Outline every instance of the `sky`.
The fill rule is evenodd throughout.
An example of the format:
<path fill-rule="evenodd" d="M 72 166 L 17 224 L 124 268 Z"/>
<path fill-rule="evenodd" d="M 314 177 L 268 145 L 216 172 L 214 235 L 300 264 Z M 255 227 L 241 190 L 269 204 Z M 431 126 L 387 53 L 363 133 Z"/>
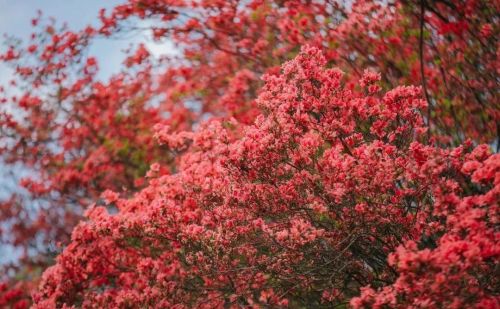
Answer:
<path fill-rule="evenodd" d="M 3 40 L 3 34 L 13 35 L 22 39 L 27 39 L 32 32 L 31 19 L 36 16 L 37 10 L 41 10 L 46 17 L 54 17 L 60 23 L 66 22 L 71 29 L 80 29 L 84 27 L 88 24 L 96 24 L 97 20 L 98 12 L 101 7 L 110 8 L 124 0 L 73 0 L 18 0 L 14 1 L 8 0 L 0 0 L 0 32 Z M 103 56 L 101 58 L 106 60 L 102 67 L 103 70 L 110 71 L 118 67 L 120 61 L 114 61 L 113 57 L 108 57 L 120 50 L 124 46 L 117 46 L 110 48 L 111 43 L 100 40 L 95 47 L 93 51 Z M 0 74 L 4 75 L 6 69 L 0 67 Z M 127 45 L 122 43 L 118 45 Z"/>
<path fill-rule="evenodd" d="M 2 44 L 4 40 L 3 34 L 6 33 L 27 40 L 32 32 L 31 19 L 36 16 L 37 10 L 42 10 L 44 17 L 54 17 L 60 23 L 67 23 L 70 29 L 76 30 L 84 28 L 88 24 L 96 25 L 99 22 L 97 17 L 100 8 L 110 9 L 116 5 L 124 2 L 127 0 L 18 0 L 14 1 L 10 0 L 0 0 L 0 40 Z M 121 52 L 131 44 L 141 39 L 139 35 L 128 39 L 96 40 L 93 44 L 90 53 L 98 57 L 101 77 L 105 77 L 118 70 L 122 61 Z M 168 52 L 173 47 L 168 44 L 160 45 L 149 41 L 148 45 L 154 54 Z M 0 64 L 0 81 L 8 80 L 9 70 Z M 5 46 L 0 45 L 0 50 Z"/>

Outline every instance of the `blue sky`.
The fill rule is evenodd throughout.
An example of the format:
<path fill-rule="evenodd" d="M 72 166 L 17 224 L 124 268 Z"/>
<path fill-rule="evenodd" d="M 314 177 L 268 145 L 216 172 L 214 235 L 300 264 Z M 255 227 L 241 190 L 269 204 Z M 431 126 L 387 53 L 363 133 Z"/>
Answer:
<path fill-rule="evenodd" d="M 15 1 L 9 0 L 0 0 L 0 32 L 4 32 L 26 34 L 30 34 L 30 21 L 32 17 L 36 15 L 36 11 L 40 9 L 44 12 L 46 16 L 51 16 L 66 22 L 73 27 L 82 27 L 89 23 L 94 23 L 98 14 L 98 10 L 103 7 L 110 8 L 117 4 L 124 2 L 124 0 L 45 0 L 19 0 Z"/>
<path fill-rule="evenodd" d="M 54 17 L 60 23 L 64 22 L 68 24 L 70 29 L 80 29 L 89 24 L 98 24 L 97 16 L 100 8 L 105 8 L 110 9 L 115 5 L 123 2 L 126 0 L 27 0 L 0 0 L 0 32 L 3 42 L 3 34 L 7 33 L 26 40 L 32 32 L 31 19 L 36 16 L 36 12 L 40 9 L 45 17 Z M 92 47 L 91 53 L 98 57 L 102 76 L 107 76 L 118 69 L 122 58 L 120 54 L 123 49 L 129 46 L 132 40 L 97 40 Z M 5 67 L 0 66 L 0 80 L 7 80 L 8 71 Z"/>
<path fill-rule="evenodd" d="M 70 29 L 76 30 L 84 28 L 86 25 L 91 24 L 95 25 L 99 23 L 98 14 L 101 8 L 111 9 L 116 5 L 126 2 L 126 0 L 20 0 L 14 1 L 10 0 L 0 0 L 0 42 L 3 43 L 3 34 L 6 33 L 24 39 L 28 39 L 33 30 L 31 26 L 31 19 L 36 16 L 37 10 L 42 10 L 44 17 L 54 17 L 60 23 L 67 23 Z M 94 42 L 91 48 L 90 53 L 98 58 L 101 77 L 105 77 L 118 70 L 123 58 L 121 52 L 131 44 L 140 41 L 144 41 L 144 37 L 139 35 L 125 39 L 113 39 L 107 40 L 99 39 Z M 167 43 L 157 44 L 148 39 L 146 43 L 153 55 L 165 53 L 175 53 L 174 49 L 171 44 Z M 9 72 L 5 67 L 0 64 L 0 82 L 7 80 Z M 0 50 L 2 50 L 4 46 L 0 45 Z"/>

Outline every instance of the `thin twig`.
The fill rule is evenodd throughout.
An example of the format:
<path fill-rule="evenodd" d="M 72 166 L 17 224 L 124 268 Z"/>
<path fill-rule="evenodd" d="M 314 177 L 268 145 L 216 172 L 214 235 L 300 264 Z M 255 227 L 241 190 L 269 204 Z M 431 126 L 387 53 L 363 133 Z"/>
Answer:
<path fill-rule="evenodd" d="M 424 91 L 425 97 L 428 103 L 427 116 L 428 133 L 428 137 L 430 137 L 431 130 L 430 129 L 431 123 L 430 118 L 431 120 L 431 110 L 432 104 L 427 90 L 427 86 L 424 67 L 424 35 L 425 17 L 424 19 L 425 11 L 425 0 L 420 1 L 421 6 L 420 22 L 419 46 L 420 69 L 422 84 Z"/>

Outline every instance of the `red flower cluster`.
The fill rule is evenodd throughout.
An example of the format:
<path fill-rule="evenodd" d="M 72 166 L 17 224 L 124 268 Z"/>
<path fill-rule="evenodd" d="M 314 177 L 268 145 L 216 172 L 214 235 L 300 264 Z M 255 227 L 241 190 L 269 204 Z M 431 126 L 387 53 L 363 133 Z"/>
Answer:
<path fill-rule="evenodd" d="M 376 292 L 371 288 L 362 288 L 360 297 L 352 299 L 351 304 L 356 308 L 433 308 L 437 307 L 456 308 L 497 308 L 500 304 L 497 292 L 500 282 L 497 275 L 500 252 L 500 235 L 498 231 L 499 218 L 500 174 L 500 154 L 489 155 L 487 148 L 484 144 L 469 154 L 464 154 L 463 149 L 459 148 L 452 152 L 449 163 L 461 168 L 464 175 L 470 176 L 477 189 L 476 195 L 462 196 L 459 183 L 450 179 L 438 185 L 434 191 L 433 227 L 439 238 L 427 240 L 428 234 L 419 241 L 410 240 L 406 242 L 390 255 L 388 261 L 397 271 L 399 275 L 394 283 Z M 463 157 L 465 162 L 456 160 Z"/>
<path fill-rule="evenodd" d="M 44 274 L 40 289 L 34 296 L 36 309 L 77 305 L 85 307 L 235 307 L 339 305 L 350 301 L 354 307 L 428 307 L 448 303 L 456 308 L 473 305 L 492 309 L 496 304 L 494 271 L 500 255 L 497 232 L 500 170 L 500 155 L 489 155 L 487 147 L 481 146 L 470 152 L 470 145 L 449 151 L 422 145 L 415 140 L 421 135 L 423 120 L 418 111 L 426 106 L 418 87 L 399 87 L 384 94 L 365 94 L 345 88 L 341 70 L 325 68 L 326 61 L 317 48 L 305 47 L 295 59 L 282 65 L 282 74 L 265 76 L 265 85 L 256 102 L 263 110 L 254 123 L 243 127 L 241 135 L 231 129 L 236 125 L 214 120 L 204 123 L 197 131 L 170 135 L 160 128 L 159 139 L 184 150 L 177 173 L 152 179 L 149 186 L 129 199 L 120 199 L 110 191 L 104 197 L 118 207 L 119 213 L 110 214 L 104 206 L 93 206 L 86 213 L 88 220 L 79 224 L 73 232 L 71 243 Z M 370 86 L 379 75 L 367 72 L 359 83 Z M 462 187 L 471 176 L 477 192 L 464 192 Z M 361 289 L 361 297 L 350 300 Z M 369 284 L 382 290 L 364 287 Z"/>
<path fill-rule="evenodd" d="M 9 286 L 9 284 L 5 282 L 0 282 L 0 306 L 4 308 L 21 309 L 25 309 L 29 307 L 31 301 L 26 293 L 26 289 L 29 288 L 27 285 L 20 282 L 13 286 Z"/>

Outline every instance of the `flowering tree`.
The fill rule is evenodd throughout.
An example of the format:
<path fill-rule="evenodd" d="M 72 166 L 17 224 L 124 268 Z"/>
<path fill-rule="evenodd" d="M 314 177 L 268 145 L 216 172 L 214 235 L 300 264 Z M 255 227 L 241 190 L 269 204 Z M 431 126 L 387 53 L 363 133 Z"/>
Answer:
<path fill-rule="evenodd" d="M 35 175 L 20 182 L 30 196 L 15 195 L 0 204 L 1 240 L 24 250 L 23 262 L 15 273 L 31 270 L 28 279 L 54 261 L 46 251 L 48 242 L 70 243 L 54 268 L 48 271 L 36 299 L 39 306 L 92 303 L 123 306 L 148 302 L 152 305 L 218 306 L 222 304 L 323 305 L 346 303 L 364 287 L 361 297 L 350 302 L 354 306 L 429 306 L 445 298 L 459 307 L 466 303 L 494 304 L 495 281 L 486 274 L 493 274 L 496 259 L 495 238 L 498 157 L 482 146 L 471 153 L 474 144 L 498 142 L 497 47 L 497 2 L 485 1 L 356 1 L 346 4 L 329 1 L 184 1 L 130 0 L 108 12 L 100 11 L 101 26 L 75 31 L 58 27 L 39 16 L 32 21 L 38 32 L 26 46 L 12 43 L 0 58 L 17 70 L 12 84 L 19 93 L 2 95 L 0 151 L 5 163 L 26 165 Z M 104 81 L 97 80 L 98 62 L 86 52 L 95 38 L 110 38 L 138 30 L 141 21 L 152 21 L 148 30 L 156 41 L 171 40 L 181 55 L 153 58 L 143 44 L 129 51 L 121 72 Z M 449 294 L 430 292 L 426 283 L 454 275 L 466 281 L 449 286 Z M 465 235 L 456 214 L 466 214 L 481 228 L 476 235 Z M 475 260 L 454 248 L 459 243 L 468 248 L 488 248 L 491 255 Z M 462 266 L 443 269 L 451 250 Z M 87 212 L 88 221 L 74 228 L 86 208 L 96 202 Z M 422 279 L 422 289 L 412 289 L 408 282 Z M 477 170 L 490 172 L 483 178 L 473 178 Z M 442 146 L 458 146 L 468 139 L 473 140 L 453 150 Z M 474 285 L 470 298 L 460 299 Z M 425 270 L 429 277 L 415 276 Z M 302 45 L 310 46 L 297 56 Z M 398 86 L 420 84 L 421 88 Z"/>
<path fill-rule="evenodd" d="M 169 133 L 164 126 L 156 126 L 158 142 L 183 151 L 178 173 L 157 177 L 158 166 L 154 165 L 148 173 L 151 184 L 128 200 L 108 191 L 103 196 L 107 204 L 116 206 L 120 212 L 111 216 L 104 206 L 93 206 L 86 212 L 87 220 L 76 227 L 70 244 L 45 273 L 34 303 L 41 308 L 69 305 L 108 307 L 199 307 L 203 308 L 252 306 L 305 307 L 346 304 L 362 288 L 362 297 L 351 300 L 353 307 L 391 305 L 404 307 L 410 304 L 422 307 L 448 302 L 458 308 L 469 305 L 493 306 L 498 304 L 493 275 L 500 254 L 495 229 L 498 219 L 500 155 L 489 155 L 486 145 L 472 151 L 468 145 L 447 151 L 417 142 L 425 131 L 419 111 L 426 104 L 418 87 L 399 87 L 382 94 L 377 83 L 381 76 L 367 70 L 359 82 L 360 92 L 343 86 L 341 70 L 325 68 L 326 61 L 318 49 L 306 47 L 295 59 L 285 64 L 280 75 L 266 75 L 264 88 L 256 101 L 263 111 L 253 124 L 243 127 L 243 133 L 234 132 L 235 122 L 208 121 L 195 132 Z M 470 174 L 477 187 L 474 192 L 464 192 Z M 414 288 L 413 283 L 419 280 L 424 283 Z M 365 287 L 370 284 L 381 292 Z M 450 275 L 458 279 L 448 282 Z"/>

